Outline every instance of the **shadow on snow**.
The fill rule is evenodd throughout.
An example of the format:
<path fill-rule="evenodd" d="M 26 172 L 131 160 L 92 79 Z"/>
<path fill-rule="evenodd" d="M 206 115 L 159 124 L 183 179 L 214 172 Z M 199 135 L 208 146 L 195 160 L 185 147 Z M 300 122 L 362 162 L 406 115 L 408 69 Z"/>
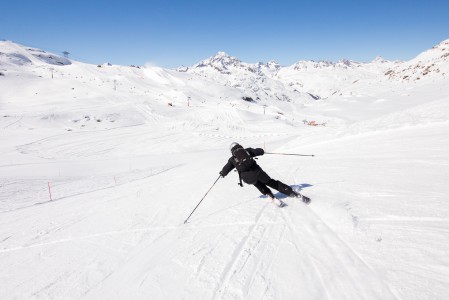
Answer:
<path fill-rule="evenodd" d="M 306 183 L 301 183 L 303 184 L 295 185 L 290 185 L 290 186 L 294 191 L 299 192 L 304 189 L 309 187 L 313 186 L 313 185 Z M 280 192 L 278 192 L 273 195 L 277 198 L 280 199 L 288 198 L 288 196 Z M 263 195 L 262 195 L 258 197 L 261 198 L 266 198 L 269 196 Z"/>

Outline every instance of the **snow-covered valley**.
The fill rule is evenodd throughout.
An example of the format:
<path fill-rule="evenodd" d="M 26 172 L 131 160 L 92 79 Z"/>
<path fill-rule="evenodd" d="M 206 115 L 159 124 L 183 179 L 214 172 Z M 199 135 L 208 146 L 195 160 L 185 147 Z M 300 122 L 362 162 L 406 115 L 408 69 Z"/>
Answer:
<path fill-rule="evenodd" d="M 87 64 L 10 42 L 0 43 L 0 299 L 449 299 L 449 137 L 449 39 L 407 62 L 389 62 L 379 58 L 370 63 L 342 62 L 299 62 L 292 66 L 282 67 L 275 63 L 246 64 L 222 52 L 191 67 L 174 70 L 150 67 Z M 312 154 L 316 157 L 297 157 L 265 154 L 257 162 L 272 177 L 280 180 L 313 199 L 308 206 L 296 199 L 277 193 L 289 206 L 280 209 L 250 185 L 239 188 L 237 172 L 219 180 L 186 225 L 184 220 L 215 181 L 230 155 L 228 147 L 234 141 L 248 147 L 260 147 L 269 152 Z"/>

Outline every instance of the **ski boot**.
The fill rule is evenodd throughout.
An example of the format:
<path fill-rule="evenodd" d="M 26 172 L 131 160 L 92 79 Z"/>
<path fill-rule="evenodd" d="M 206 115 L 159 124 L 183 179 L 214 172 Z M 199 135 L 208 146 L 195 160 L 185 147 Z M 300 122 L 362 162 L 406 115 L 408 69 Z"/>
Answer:
<path fill-rule="evenodd" d="M 293 191 L 289 196 L 292 197 L 300 198 L 305 204 L 309 204 L 311 201 L 312 200 L 308 197 L 303 195 L 298 192 Z"/>

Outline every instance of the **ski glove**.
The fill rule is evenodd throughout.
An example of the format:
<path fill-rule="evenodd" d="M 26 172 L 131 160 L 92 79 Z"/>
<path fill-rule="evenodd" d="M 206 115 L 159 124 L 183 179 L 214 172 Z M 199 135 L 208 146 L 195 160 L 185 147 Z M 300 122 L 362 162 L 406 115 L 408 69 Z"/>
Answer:
<path fill-rule="evenodd" d="M 223 171 L 221 171 L 219 172 L 220 176 L 224 178 L 226 175 L 224 175 Z"/>

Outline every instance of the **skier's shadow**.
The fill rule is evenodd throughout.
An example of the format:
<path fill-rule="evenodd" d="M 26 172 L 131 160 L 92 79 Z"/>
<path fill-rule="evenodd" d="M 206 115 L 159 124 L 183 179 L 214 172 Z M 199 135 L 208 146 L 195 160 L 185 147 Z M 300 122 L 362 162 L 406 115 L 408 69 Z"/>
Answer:
<path fill-rule="evenodd" d="M 294 191 L 299 192 L 304 189 L 309 187 L 313 186 L 313 185 L 306 183 L 302 183 L 304 184 L 294 185 L 290 185 L 290 186 Z M 288 198 L 288 196 L 282 193 L 278 192 L 275 194 L 274 194 L 276 198 L 281 199 Z M 266 198 L 269 196 L 263 195 L 259 197 L 262 198 Z"/>

